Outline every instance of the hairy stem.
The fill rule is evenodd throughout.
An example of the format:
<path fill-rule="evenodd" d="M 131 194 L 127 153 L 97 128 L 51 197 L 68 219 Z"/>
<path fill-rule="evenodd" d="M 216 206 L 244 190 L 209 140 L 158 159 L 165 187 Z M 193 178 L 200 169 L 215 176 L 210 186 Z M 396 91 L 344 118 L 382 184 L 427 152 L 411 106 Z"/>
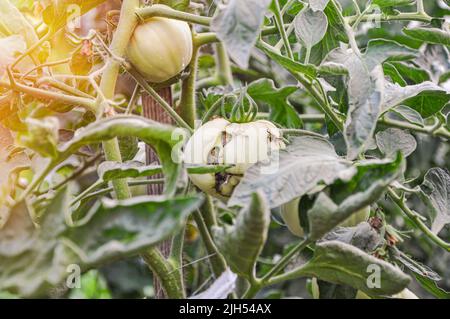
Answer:
<path fill-rule="evenodd" d="M 412 211 L 406 204 L 403 198 L 398 195 L 392 188 L 388 188 L 388 194 L 391 199 L 412 222 L 429 238 L 435 243 L 446 250 L 450 252 L 450 243 L 446 242 L 440 238 L 429 229 L 424 223 L 418 214 Z"/>
<path fill-rule="evenodd" d="M 128 43 L 137 24 L 138 20 L 134 13 L 139 6 L 139 0 L 124 0 L 122 4 L 121 12 L 118 25 L 112 40 L 110 47 L 110 51 L 116 57 L 122 58 L 125 54 Z M 121 65 L 117 59 L 110 57 L 106 63 L 106 67 L 103 73 L 99 86 L 100 89 L 106 99 L 111 99 L 114 97 L 115 89 Z M 103 145 L 106 160 L 121 162 L 122 158 L 117 137 L 112 140 L 104 142 Z M 126 180 L 124 178 L 119 180 L 114 180 L 113 184 L 117 198 L 122 199 L 131 197 L 131 193 Z M 99 98 L 97 112 L 98 116 L 103 116 L 103 103 Z"/>
<path fill-rule="evenodd" d="M 202 216 L 200 212 L 198 210 L 192 214 L 196 223 L 203 242 L 207 251 L 208 255 L 212 255 L 210 258 L 211 267 L 214 274 L 217 278 L 221 274 L 226 270 L 227 266 L 226 262 L 223 256 L 221 255 L 214 242 Z"/>
<path fill-rule="evenodd" d="M 423 127 L 409 123 L 385 118 L 382 118 L 378 120 L 379 125 L 380 124 L 401 129 L 406 129 L 420 133 L 422 133 L 434 136 L 442 137 L 448 139 L 450 139 L 450 133 L 445 127 L 441 126 L 437 128 L 433 127 Z"/>
<path fill-rule="evenodd" d="M 233 75 L 232 73 L 230 60 L 225 47 L 222 43 L 217 43 L 216 46 L 216 75 L 218 78 L 221 84 L 226 85 L 233 85 Z"/>
<path fill-rule="evenodd" d="M 181 11 L 176 10 L 166 6 L 153 5 L 151 6 L 144 7 L 136 10 L 136 14 L 140 19 L 145 20 L 155 16 L 171 18 L 188 22 L 201 25 L 208 26 L 210 25 L 211 19 L 210 17 L 206 17 L 188 13 Z"/>
<path fill-rule="evenodd" d="M 283 19 L 282 14 L 281 16 L 280 8 L 278 0 L 273 0 L 274 6 L 274 10 L 273 10 L 276 27 L 278 28 L 280 34 L 284 44 L 287 54 L 290 59 L 294 59 L 294 58 L 287 34 L 284 26 Z"/>
<path fill-rule="evenodd" d="M 194 127 L 196 118 L 196 100 L 195 100 L 197 71 L 198 67 L 198 57 L 199 47 L 196 45 L 194 45 L 192 58 L 191 62 L 189 66 L 189 74 L 187 78 L 182 81 L 181 96 L 179 102 L 178 108 L 178 112 L 183 120 L 192 128 Z"/>
<path fill-rule="evenodd" d="M 166 260 L 159 250 L 155 248 L 152 248 L 147 250 L 142 256 L 144 260 L 152 271 L 158 278 L 161 283 L 164 290 L 168 298 L 173 299 L 182 299 L 186 298 L 182 283 L 179 277 L 174 275 L 174 271 L 176 271 L 172 265 L 166 261 Z"/>

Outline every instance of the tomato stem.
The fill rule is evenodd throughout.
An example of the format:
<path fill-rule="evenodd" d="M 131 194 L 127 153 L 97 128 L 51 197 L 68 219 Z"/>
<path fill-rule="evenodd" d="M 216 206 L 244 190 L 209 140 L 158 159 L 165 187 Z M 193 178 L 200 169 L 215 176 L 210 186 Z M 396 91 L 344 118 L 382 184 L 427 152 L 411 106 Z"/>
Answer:
<path fill-rule="evenodd" d="M 198 67 L 198 57 L 199 47 L 194 44 L 193 51 L 192 59 L 189 68 L 189 74 L 187 78 L 182 81 L 181 96 L 178 105 L 178 112 L 183 120 L 187 122 L 187 123 L 191 128 L 195 126 L 196 114 L 196 101 L 195 97 L 196 89 L 197 71 Z"/>
<path fill-rule="evenodd" d="M 287 54 L 290 59 L 294 59 L 293 53 L 290 45 L 289 41 L 284 24 L 283 19 L 283 17 L 280 11 L 279 1 L 278 0 L 274 0 L 273 2 L 274 6 L 270 8 L 273 8 L 274 18 L 276 27 L 277 27 L 283 41 Z"/>
<path fill-rule="evenodd" d="M 208 17 L 196 15 L 173 9 L 167 6 L 157 5 L 148 6 L 136 9 L 136 14 L 141 20 L 145 20 L 155 16 L 175 19 L 206 26 L 209 26 L 212 19 Z"/>
<path fill-rule="evenodd" d="M 450 243 L 446 242 L 440 238 L 429 229 L 424 223 L 421 219 L 421 215 L 419 215 L 411 210 L 406 204 L 403 198 L 396 193 L 393 189 L 389 187 L 388 190 L 388 194 L 391 199 L 412 222 L 420 229 L 434 242 L 441 247 L 450 252 Z"/>

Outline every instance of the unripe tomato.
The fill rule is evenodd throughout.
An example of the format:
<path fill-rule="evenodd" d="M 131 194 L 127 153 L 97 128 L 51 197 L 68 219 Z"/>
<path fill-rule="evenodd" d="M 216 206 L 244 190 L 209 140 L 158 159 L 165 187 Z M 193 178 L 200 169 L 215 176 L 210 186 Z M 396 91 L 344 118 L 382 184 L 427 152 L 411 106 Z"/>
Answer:
<path fill-rule="evenodd" d="M 127 57 L 136 69 L 149 81 L 155 83 L 162 83 L 174 77 L 186 68 L 192 59 L 193 49 L 192 35 L 188 23 L 182 21 L 160 17 L 153 17 L 138 25 L 134 31 L 127 48 Z"/>
<path fill-rule="evenodd" d="M 304 236 L 304 231 L 300 223 L 299 210 L 300 197 L 299 197 L 281 206 L 281 216 L 291 233 L 297 236 L 302 237 Z M 352 227 L 357 225 L 362 222 L 367 220 L 370 214 L 370 205 L 354 213 L 345 220 L 338 225 L 344 227 Z"/>
<path fill-rule="evenodd" d="M 246 123 L 233 123 L 223 118 L 216 118 L 206 123 L 197 129 L 186 145 L 184 153 L 184 161 L 186 164 L 201 165 L 233 165 L 224 172 L 205 174 L 191 174 L 190 178 L 193 183 L 202 190 L 207 193 L 218 198 L 225 200 L 230 197 L 234 189 L 247 169 L 254 164 L 268 159 L 270 154 L 285 147 L 281 137 L 281 133 L 277 127 L 271 122 L 264 120 Z"/>

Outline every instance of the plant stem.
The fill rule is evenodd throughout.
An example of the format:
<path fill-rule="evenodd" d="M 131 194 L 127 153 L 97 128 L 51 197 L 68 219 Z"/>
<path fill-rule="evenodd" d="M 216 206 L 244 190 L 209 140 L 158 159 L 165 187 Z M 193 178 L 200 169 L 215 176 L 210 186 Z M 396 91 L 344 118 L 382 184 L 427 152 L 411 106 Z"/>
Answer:
<path fill-rule="evenodd" d="M 210 258 L 211 267 L 214 274 L 217 277 L 225 271 L 227 267 L 226 261 L 217 248 L 211 236 L 211 234 L 200 212 L 196 210 L 193 214 L 193 217 L 196 223 L 206 249 L 208 255 L 212 255 Z"/>
<path fill-rule="evenodd" d="M 288 135 L 305 136 L 312 136 L 321 138 L 325 138 L 325 136 L 321 134 L 306 130 L 300 129 L 280 129 L 284 136 L 284 134 Z"/>
<path fill-rule="evenodd" d="M 422 14 L 426 14 L 424 8 L 423 0 L 416 0 L 417 13 Z"/>
<path fill-rule="evenodd" d="M 111 52 L 116 57 L 122 58 L 125 54 L 128 42 L 131 37 L 138 20 L 134 13 L 139 6 L 139 0 L 124 0 L 122 4 L 120 16 L 117 28 L 114 34 L 110 47 Z M 119 61 L 111 57 L 109 57 L 99 85 L 101 91 L 106 99 L 111 99 L 114 97 L 115 89 L 121 65 Z M 103 142 L 103 147 L 105 154 L 106 161 L 114 161 L 121 162 L 122 158 L 117 137 L 114 139 L 109 141 Z M 113 180 L 114 189 L 118 199 L 123 199 L 131 197 L 131 193 L 126 180 Z M 103 116 L 103 107 L 100 98 L 98 101 L 99 106 L 97 112 L 98 116 Z"/>
<path fill-rule="evenodd" d="M 135 14 L 139 7 L 140 0 L 123 0 L 120 15 L 119 22 L 110 46 L 110 50 L 114 57 L 122 58 L 125 54 L 128 43 L 138 22 L 138 16 Z M 148 249 L 143 258 L 156 275 L 161 282 L 169 298 L 181 298 L 185 297 L 182 284 L 178 282 L 178 278 L 170 273 L 171 269 L 170 265 L 161 253 L 155 246 Z M 117 80 L 121 65 L 121 61 L 115 58 L 110 57 L 107 62 L 99 87 L 106 99 L 112 99 L 114 95 Z M 103 143 L 103 147 L 106 160 L 121 162 L 122 160 L 117 137 L 115 139 Z M 123 179 L 113 181 L 113 185 L 117 198 L 122 199 L 131 197 L 131 193 L 127 181 Z M 97 112 L 99 116 L 103 116 L 102 103 L 101 99 L 98 102 L 99 106 Z"/>
<path fill-rule="evenodd" d="M 73 105 L 78 105 L 83 107 L 88 110 L 95 111 L 97 103 L 94 99 L 76 96 L 63 94 L 58 92 L 44 90 L 17 83 L 8 83 L 4 81 L 0 81 L 0 87 L 2 87 L 17 91 L 28 94 L 36 98 L 43 99 L 57 100 Z"/>
<path fill-rule="evenodd" d="M 144 260 L 152 271 L 158 278 L 162 285 L 168 298 L 173 299 L 183 299 L 186 297 L 185 294 L 182 283 L 181 283 L 179 278 L 173 274 L 174 269 L 172 265 L 169 264 L 159 250 L 155 248 L 149 248 L 142 256 Z"/>
<path fill-rule="evenodd" d="M 450 133 L 446 128 L 442 126 L 436 129 L 435 127 L 423 127 L 409 123 L 393 120 L 385 118 L 378 119 L 378 123 L 381 124 L 391 127 L 393 127 L 402 129 L 406 129 L 420 133 L 422 133 L 434 136 L 442 137 L 448 139 L 450 139 Z"/>
<path fill-rule="evenodd" d="M 140 93 L 141 88 L 139 84 L 136 84 L 129 102 L 126 109 L 125 114 L 130 115 L 128 114 L 132 114 L 134 109 L 136 105 L 137 100 L 139 99 Z"/>
<path fill-rule="evenodd" d="M 189 68 L 190 74 L 182 81 L 181 94 L 178 106 L 178 112 L 183 120 L 188 124 L 192 133 L 192 129 L 195 125 L 196 115 L 196 101 L 195 97 L 196 89 L 196 83 L 198 64 L 198 57 L 199 47 L 196 45 L 194 45 L 192 59 Z"/>
<path fill-rule="evenodd" d="M 81 175 L 95 163 L 101 156 L 102 155 L 98 154 L 97 155 L 86 161 L 82 164 L 82 166 L 75 170 L 70 176 L 53 187 L 51 190 L 58 190 L 69 182 L 75 179 Z"/>
<path fill-rule="evenodd" d="M 311 80 L 304 75 L 298 72 L 290 72 L 310 93 L 316 100 L 323 111 L 331 120 L 340 131 L 343 131 L 343 124 L 341 120 L 337 114 L 333 110 L 328 101 L 327 97 L 321 89 L 321 87 L 317 88 L 316 86 L 321 84 L 320 83 L 315 85 L 311 82 Z M 261 40 L 259 40 L 255 46 L 260 48 L 264 47 L 266 49 L 278 54 L 272 46 Z"/>
<path fill-rule="evenodd" d="M 161 106 L 174 120 L 178 125 L 186 129 L 191 132 L 193 132 L 192 127 L 169 105 L 147 82 L 132 66 L 128 66 L 127 71 L 137 82 L 151 97 L 158 102 Z"/>
<path fill-rule="evenodd" d="M 367 13 L 368 12 L 372 10 L 372 6 L 369 4 L 364 10 L 362 13 L 359 13 L 358 17 L 354 23 L 352 24 L 352 28 L 355 29 L 357 28 L 362 19 Z"/>
<path fill-rule="evenodd" d="M 217 112 L 220 108 L 222 104 L 223 100 L 221 99 L 219 99 L 211 106 L 205 114 L 202 119 L 202 123 L 205 123 L 211 119 Z"/>
<path fill-rule="evenodd" d="M 440 238 L 429 229 L 424 223 L 418 214 L 414 212 L 407 206 L 405 202 L 393 189 L 389 187 L 388 192 L 389 196 L 394 202 L 409 219 L 428 237 L 434 242 L 441 247 L 450 252 L 450 243 L 446 242 Z"/>
<path fill-rule="evenodd" d="M 175 270 L 173 272 L 174 275 L 178 277 L 178 281 L 180 282 L 181 288 L 185 292 L 183 276 L 183 253 L 185 234 L 186 226 L 186 222 L 180 231 L 172 238 L 171 245 L 171 249 L 169 259 L 174 266 Z"/>
<path fill-rule="evenodd" d="M 294 57 L 292 51 L 286 31 L 284 27 L 283 18 L 280 11 L 280 8 L 278 0 L 273 0 L 274 6 L 274 10 L 273 10 L 275 22 L 282 39 L 283 39 L 284 45 L 285 48 L 288 56 L 292 61 Z"/>
<path fill-rule="evenodd" d="M 195 35 L 194 40 L 195 44 L 200 47 L 201 46 L 212 43 L 216 42 L 220 42 L 221 41 L 217 38 L 217 34 L 214 32 L 206 32 L 202 33 L 199 33 Z"/>
<path fill-rule="evenodd" d="M 292 32 L 294 31 L 295 27 L 294 23 L 290 23 L 286 31 L 286 35 L 289 37 Z M 280 50 L 284 43 L 283 38 L 280 38 L 280 39 L 274 47 L 275 48 L 278 50 Z"/>
<path fill-rule="evenodd" d="M 396 15 L 373 14 L 367 14 L 362 17 L 359 21 L 378 21 L 382 22 L 395 21 L 414 21 L 425 22 L 429 23 L 433 19 L 425 13 L 400 13 Z M 346 21 L 350 24 L 354 23 L 358 18 L 360 16 L 354 15 L 356 16 L 351 16 L 345 17 Z"/>
<path fill-rule="evenodd" d="M 289 0 L 282 9 L 281 12 L 282 17 L 290 8 L 292 5 L 296 0 Z"/>
<path fill-rule="evenodd" d="M 70 206 L 72 206 L 76 204 L 79 201 L 84 198 L 94 190 L 99 187 L 105 184 L 105 183 L 102 179 L 98 180 L 94 183 L 92 184 L 76 197 L 71 201 Z"/>
<path fill-rule="evenodd" d="M 311 52 L 311 48 L 312 47 L 308 46 L 306 48 L 306 53 L 305 57 L 304 64 L 309 64 L 310 56 Z"/>
<path fill-rule="evenodd" d="M 206 26 L 209 26 L 212 19 L 210 17 L 206 17 L 188 13 L 181 11 L 175 10 L 169 7 L 156 5 L 155 5 L 145 7 L 136 9 L 136 14 L 140 19 L 145 20 L 155 16 L 175 19 Z"/>
<path fill-rule="evenodd" d="M 350 23 L 346 20 L 338 6 L 335 1 L 336 0 L 331 0 L 331 4 L 335 7 L 335 10 L 338 14 L 339 19 L 343 26 L 348 37 L 350 46 L 354 52 L 357 56 L 361 56 L 361 53 L 357 44 L 355 36 L 353 29 L 350 25 Z M 357 21 L 361 19 L 362 18 L 358 17 Z"/>
<path fill-rule="evenodd" d="M 49 31 L 41 38 L 29 48 L 22 54 L 16 59 L 10 67 L 13 68 L 21 61 L 26 57 L 29 55 L 46 41 L 49 39 L 52 33 Z"/>
<path fill-rule="evenodd" d="M 344 127 L 342 120 L 339 117 L 334 111 L 328 102 L 327 96 L 323 96 L 321 92 L 316 89 L 314 85 L 309 82 L 309 81 L 303 74 L 297 73 L 298 74 L 293 74 L 296 79 L 305 87 L 316 100 L 323 111 L 331 120 L 337 128 L 341 131 L 343 131 Z"/>
<path fill-rule="evenodd" d="M 258 281 L 255 281 L 255 282 L 251 284 L 249 288 L 245 293 L 242 298 L 245 299 L 250 299 L 254 298 L 259 291 L 263 288 L 263 284 Z"/>
<path fill-rule="evenodd" d="M 211 196 L 209 195 L 205 195 L 205 201 L 200 209 L 201 214 L 204 221 L 207 227 L 209 232 L 212 233 L 212 228 L 217 225 L 216 212 L 214 204 Z"/>
<path fill-rule="evenodd" d="M 293 248 L 284 256 L 280 259 L 276 265 L 262 278 L 263 282 L 267 283 L 271 277 L 278 274 L 279 272 L 285 268 L 290 261 L 296 254 L 300 252 L 310 244 L 312 242 L 307 238 L 304 239 L 304 240 L 299 243 Z"/>
<path fill-rule="evenodd" d="M 89 192 L 93 190 L 91 188 L 88 193 L 88 191 L 84 191 L 83 194 L 78 195 L 76 200 L 72 201 L 71 205 L 75 205 L 76 201 L 86 200 L 94 197 L 103 195 L 108 194 L 110 194 L 115 189 L 112 187 L 107 187 L 94 192 Z M 131 187 L 134 186 L 149 185 L 158 184 L 162 184 L 164 183 L 164 179 L 150 179 L 148 180 L 139 180 L 131 181 L 127 184 Z"/>
<path fill-rule="evenodd" d="M 82 97 L 90 99 L 94 98 L 89 94 L 82 91 L 76 88 L 58 80 L 54 79 L 50 77 L 43 77 L 36 81 L 35 86 L 40 86 L 45 83 L 50 85 L 53 87 L 70 94 L 76 96 Z"/>
<path fill-rule="evenodd" d="M 222 43 L 216 43 L 216 76 L 219 80 L 222 85 L 229 85 L 233 86 L 233 77 L 230 60 L 225 47 Z"/>
<path fill-rule="evenodd" d="M 287 266 L 291 259 L 298 253 L 308 246 L 312 242 L 307 238 L 299 243 L 293 248 L 283 257 L 279 260 L 275 266 L 261 279 L 254 279 L 246 293 L 245 293 L 243 298 L 246 299 L 253 298 L 263 287 L 271 285 L 275 283 L 275 282 L 271 279 Z M 275 277 L 277 278 L 276 282 L 284 281 L 283 275 Z"/>

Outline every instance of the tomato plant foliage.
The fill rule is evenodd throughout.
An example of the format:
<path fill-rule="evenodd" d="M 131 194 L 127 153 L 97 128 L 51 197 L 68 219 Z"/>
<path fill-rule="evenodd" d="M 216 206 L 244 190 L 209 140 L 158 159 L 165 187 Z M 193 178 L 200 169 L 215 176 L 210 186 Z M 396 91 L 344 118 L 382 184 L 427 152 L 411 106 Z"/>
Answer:
<path fill-rule="evenodd" d="M 403 0 L 354 1 L 338 0 L 263 0 L 55 1 L 1 0 L 0 11 L 0 297 L 133 298 L 151 297 L 188 298 L 239 298 L 268 297 L 269 287 L 278 297 L 351 298 L 449 298 L 450 282 L 450 132 L 449 128 L 450 70 L 448 3 L 443 1 Z"/>

